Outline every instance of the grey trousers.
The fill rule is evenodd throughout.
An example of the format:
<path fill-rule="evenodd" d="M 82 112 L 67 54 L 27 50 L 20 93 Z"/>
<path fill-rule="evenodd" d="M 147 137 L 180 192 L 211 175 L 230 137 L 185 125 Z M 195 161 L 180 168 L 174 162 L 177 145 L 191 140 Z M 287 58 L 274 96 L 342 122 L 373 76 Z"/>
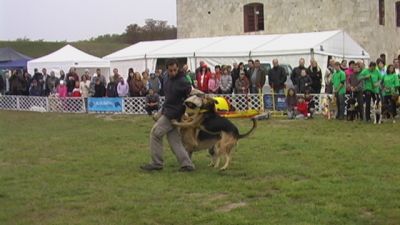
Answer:
<path fill-rule="evenodd" d="M 153 165 L 159 167 L 163 167 L 164 163 L 163 156 L 163 137 L 166 135 L 170 146 L 178 161 L 181 167 L 185 167 L 189 166 L 195 168 L 189 156 L 182 143 L 181 136 L 177 128 L 172 125 L 170 120 L 166 116 L 162 115 L 152 128 L 150 136 L 150 151 Z"/>

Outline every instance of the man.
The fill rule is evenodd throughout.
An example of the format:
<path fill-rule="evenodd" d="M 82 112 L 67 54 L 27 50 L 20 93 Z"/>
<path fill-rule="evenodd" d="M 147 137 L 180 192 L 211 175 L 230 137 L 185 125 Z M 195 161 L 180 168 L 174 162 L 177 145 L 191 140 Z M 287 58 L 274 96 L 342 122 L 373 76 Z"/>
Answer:
<path fill-rule="evenodd" d="M 154 93 L 159 94 L 159 93 L 161 89 L 161 83 L 159 79 L 156 75 L 157 74 L 151 73 L 150 76 L 150 78 L 148 82 L 149 86 L 149 89 L 152 89 Z"/>
<path fill-rule="evenodd" d="M 290 77 L 291 80 L 294 86 L 295 90 L 298 90 L 299 80 L 301 76 L 301 72 L 302 70 L 306 70 L 305 65 L 305 59 L 303 58 L 302 57 L 299 61 L 299 66 L 294 68 Z"/>
<path fill-rule="evenodd" d="M 380 83 L 381 77 L 380 73 L 376 68 L 376 64 L 375 62 L 371 62 L 368 69 L 361 72 L 360 77 L 360 78 L 363 82 L 363 87 L 365 98 L 365 103 L 366 105 L 365 110 L 365 114 L 366 120 L 367 122 L 371 121 L 371 97 L 373 101 L 376 101 L 379 96 L 376 95 L 376 85 Z"/>
<path fill-rule="evenodd" d="M 332 76 L 335 71 L 334 67 L 335 61 L 334 59 L 330 59 L 329 62 L 329 64 L 325 73 L 325 93 L 328 94 L 332 94 L 333 92 L 332 80 Z"/>
<path fill-rule="evenodd" d="M 160 88 L 159 92 L 158 92 L 160 96 L 164 96 L 163 78 L 163 73 L 162 69 L 157 69 L 155 72 L 155 74 L 159 81 L 161 85 Z"/>
<path fill-rule="evenodd" d="M 205 64 L 205 62 L 204 61 L 200 61 L 199 65 L 201 65 L 196 69 L 195 73 L 196 71 L 196 74 L 200 73 L 202 68 Z"/>
<path fill-rule="evenodd" d="M 119 81 L 121 76 L 119 75 L 118 70 L 119 69 L 115 68 L 113 70 L 113 77 L 115 82 L 118 82 Z"/>
<path fill-rule="evenodd" d="M 345 104 L 346 84 L 346 77 L 345 73 L 341 70 L 341 63 L 337 62 L 335 64 L 335 72 L 333 75 L 332 79 L 333 87 L 333 91 L 336 97 L 337 103 L 336 101 L 337 107 L 337 114 L 336 119 L 343 120 L 344 118 Z"/>
<path fill-rule="evenodd" d="M 261 67 L 260 61 L 259 60 L 255 60 L 254 67 L 253 71 L 251 75 L 251 87 L 250 92 L 254 94 L 257 94 L 264 87 L 266 79 L 266 71 L 264 71 Z"/>
<path fill-rule="evenodd" d="M 118 83 L 119 80 L 115 81 L 114 78 L 114 76 L 113 76 L 109 78 L 110 82 L 107 85 L 106 92 L 106 96 L 111 98 L 118 97 L 117 87 Z"/>
<path fill-rule="evenodd" d="M 273 90 L 275 94 L 284 94 L 285 83 L 287 79 L 287 75 L 285 69 L 279 65 L 279 63 L 277 59 L 274 59 L 273 62 L 273 68 L 269 71 L 268 75 L 269 79 L 269 84 L 270 86 Z"/>
<path fill-rule="evenodd" d="M 235 86 L 236 81 L 239 77 L 239 68 L 238 63 L 234 62 L 236 63 L 233 63 L 233 68 L 231 72 L 233 87 Z"/>
<path fill-rule="evenodd" d="M 120 75 L 119 80 L 117 87 L 117 93 L 119 97 L 127 97 L 129 93 L 129 84 L 126 82 L 124 80 L 122 76 L 121 77 Z"/>
<path fill-rule="evenodd" d="M 393 62 L 393 64 L 395 68 L 395 73 L 400 76 L 400 60 L 398 59 L 394 59 Z"/>
<path fill-rule="evenodd" d="M 153 91 L 154 90 L 150 88 L 146 97 L 146 104 L 145 109 L 148 114 L 148 115 L 152 115 L 153 110 L 154 111 L 158 111 L 159 107 L 159 98 L 158 94 Z"/>
<path fill-rule="evenodd" d="M 189 95 L 191 91 L 191 86 L 185 79 L 184 74 L 178 70 L 178 62 L 175 58 L 167 61 L 167 72 L 164 78 L 164 84 L 165 102 L 162 109 L 161 116 L 152 128 L 150 138 L 150 151 L 152 159 L 151 163 L 140 167 L 142 170 L 149 171 L 161 170 L 164 166 L 163 153 L 163 145 L 162 141 L 164 136 L 167 136 L 168 141 L 181 167 L 180 172 L 187 172 L 194 171 L 194 166 L 189 156 L 182 143 L 181 137 L 177 128 L 172 125 L 172 120 L 180 120 L 185 111 L 184 101 Z"/>
<path fill-rule="evenodd" d="M 251 77 L 254 71 L 254 60 L 250 59 L 248 61 L 248 69 L 247 67 L 246 75 L 250 82 L 251 78 Z"/>
<path fill-rule="evenodd" d="M 56 92 L 56 87 L 57 87 L 59 83 L 59 79 L 55 77 L 55 72 L 53 69 L 50 73 L 50 75 L 46 80 L 47 94 L 46 92 L 47 97 L 49 94 L 55 94 Z"/>
<path fill-rule="evenodd" d="M 188 83 L 189 82 L 193 88 L 194 86 L 195 88 L 195 84 L 194 81 L 195 77 L 193 77 L 193 75 L 189 69 L 188 70 L 188 66 L 186 63 L 183 67 L 183 72 Z"/>
<path fill-rule="evenodd" d="M 361 121 L 363 121 L 363 113 L 364 115 L 363 108 L 363 103 L 364 105 L 363 98 L 363 83 L 361 79 L 361 71 L 362 65 L 359 63 L 355 63 L 353 66 L 353 72 L 350 76 L 348 86 L 349 84 L 350 90 L 350 94 L 351 92 L 352 97 L 356 98 L 358 104 L 357 107 L 358 114 Z"/>

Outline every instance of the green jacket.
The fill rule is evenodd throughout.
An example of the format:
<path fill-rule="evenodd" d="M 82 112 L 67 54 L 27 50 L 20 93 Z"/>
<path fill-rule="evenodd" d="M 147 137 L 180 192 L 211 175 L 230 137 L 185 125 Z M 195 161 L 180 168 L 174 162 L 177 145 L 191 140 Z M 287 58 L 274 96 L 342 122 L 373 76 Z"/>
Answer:
<path fill-rule="evenodd" d="M 334 90 L 338 92 L 338 94 L 345 94 L 346 92 L 346 77 L 345 73 L 341 70 L 340 70 L 338 71 L 337 71 L 333 74 L 332 81 L 334 89 Z M 343 84 L 341 88 L 340 85 L 342 84 Z"/>
<path fill-rule="evenodd" d="M 382 81 L 384 89 L 383 90 L 383 95 L 385 96 L 389 96 L 395 93 L 396 93 L 396 89 L 400 86 L 399 81 L 399 77 L 395 74 L 388 74 L 383 77 Z"/>
<path fill-rule="evenodd" d="M 371 71 L 368 69 L 366 69 L 362 71 L 360 75 L 360 78 L 362 78 L 364 82 L 364 91 L 370 91 L 377 94 L 380 92 L 380 82 L 382 78 L 382 77 L 379 71 L 377 70 Z"/>

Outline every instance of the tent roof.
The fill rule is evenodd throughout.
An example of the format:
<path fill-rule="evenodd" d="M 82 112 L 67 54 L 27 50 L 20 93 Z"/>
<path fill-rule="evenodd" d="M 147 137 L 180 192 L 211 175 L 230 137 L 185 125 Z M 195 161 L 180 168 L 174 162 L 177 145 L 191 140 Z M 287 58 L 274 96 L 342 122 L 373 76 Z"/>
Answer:
<path fill-rule="evenodd" d="M 24 55 L 20 53 L 9 47 L 5 47 L 7 48 L 0 48 L 0 62 L 4 62 L 20 60 L 26 59 L 24 60 L 30 60 L 31 58 L 31 57 Z"/>
<path fill-rule="evenodd" d="M 369 58 L 369 54 L 345 32 L 341 30 L 334 31 L 284 34 L 260 35 L 251 35 L 229 36 L 209 38 L 197 38 L 142 42 L 136 44 L 109 55 L 103 58 L 113 61 L 150 58 L 190 57 L 239 57 L 279 55 L 309 54 L 312 48 L 316 54 L 329 55 L 350 58 Z"/>
<path fill-rule="evenodd" d="M 54 63 L 69 63 L 77 67 L 84 67 L 88 64 L 94 64 L 100 67 L 109 67 L 109 62 L 105 60 L 86 53 L 68 44 L 62 48 L 54 52 L 42 57 L 29 61 L 28 64 L 34 64 L 47 63 L 45 64 Z"/>

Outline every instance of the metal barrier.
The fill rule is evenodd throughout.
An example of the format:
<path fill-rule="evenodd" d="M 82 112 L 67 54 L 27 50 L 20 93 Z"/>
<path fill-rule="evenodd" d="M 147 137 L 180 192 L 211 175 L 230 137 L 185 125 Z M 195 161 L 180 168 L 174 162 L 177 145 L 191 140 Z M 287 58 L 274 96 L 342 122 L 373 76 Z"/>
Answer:
<path fill-rule="evenodd" d="M 4 95 L 0 97 L 0 110 L 28 111 L 43 112 L 74 113 L 87 113 L 86 99 L 82 98 L 74 98 L 44 97 L 22 96 L 14 96 Z M 263 105 L 266 110 L 272 110 L 272 106 L 265 103 L 264 99 L 271 99 L 272 95 L 270 94 L 265 94 L 261 96 L 257 94 L 250 94 L 246 95 L 240 94 L 234 94 L 230 95 L 209 95 L 213 97 L 219 96 L 220 97 L 225 97 L 232 107 L 237 111 L 244 111 L 250 109 L 259 110 Z M 145 107 L 145 97 L 128 97 L 123 99 L 122 114 L 136 114 L 134 115 L 146 114 Z M 328 96 L 327 94 L 320 94 L 316 95 L 312 95 L 315 106 L 315 113 L 321 113 L 323 109 L 322 100 Z M 280 103 L 284 102 L 285 95 L 275 95 L 274 98 L 279 98 Z M 160 101 L 160 105 L 164 104 L 165 98 L 161 96 Z M 346 96 L 346 104 L 349 97 L 350 96 Z"/>

